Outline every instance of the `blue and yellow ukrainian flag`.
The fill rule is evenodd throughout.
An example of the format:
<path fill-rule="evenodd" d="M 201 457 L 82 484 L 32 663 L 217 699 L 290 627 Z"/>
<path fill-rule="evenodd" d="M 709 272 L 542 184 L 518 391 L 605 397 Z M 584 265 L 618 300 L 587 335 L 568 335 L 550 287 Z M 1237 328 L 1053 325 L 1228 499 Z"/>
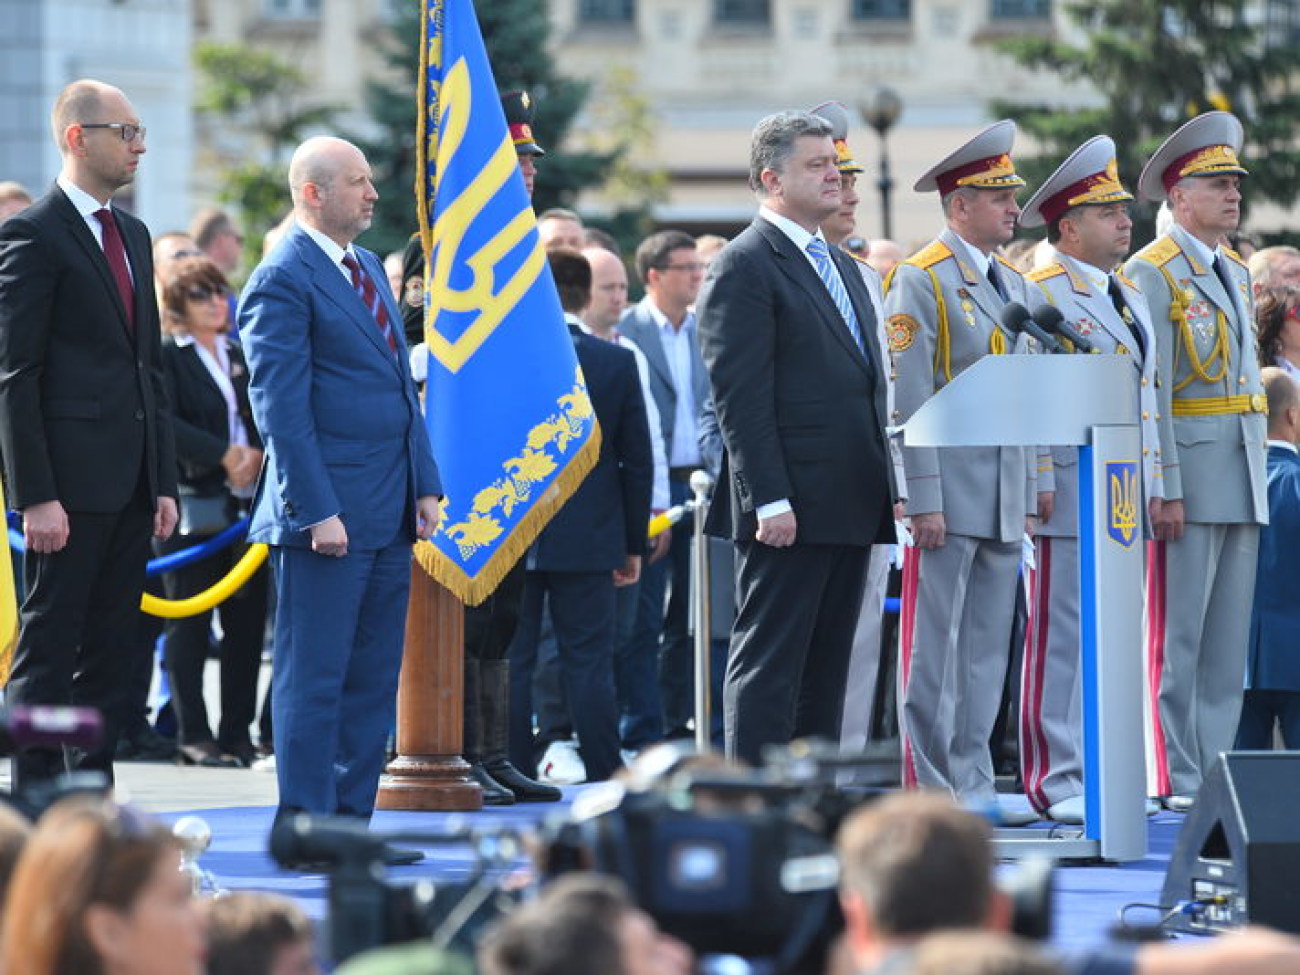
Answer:
<path fill-rule="evenodd" d="M 599 453 L 599 430 L 535 224 L 535 216 L 521 175 L 471 0 L 424 0 L 416 194 L 425 260 L 425 337 L 429 350 L 426 409 L 428 427 L 447 499 L 441 527 L 429 543 L 417 546 L 417 558 L 433 576 L 466 603 L 477 604 L 491 593 L 593 466 Z"/>

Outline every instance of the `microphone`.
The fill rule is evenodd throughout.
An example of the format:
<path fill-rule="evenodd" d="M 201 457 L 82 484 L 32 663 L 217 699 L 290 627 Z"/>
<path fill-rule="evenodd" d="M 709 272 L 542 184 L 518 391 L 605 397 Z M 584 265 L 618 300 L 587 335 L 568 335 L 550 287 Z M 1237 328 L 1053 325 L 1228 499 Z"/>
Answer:
<path fill-rule="evenodd" d="M 1064 350 L 1057 340 L 1041 328 L 1022 304 L 1012 302 L 1006 305 L 1002 313 L 1001 320 L 1004 327 L 1013 334 L 1026 333 L 1040 343 L 1047 352 L 1060 353 Z"/>
<path fill-rule="evenodd" d="M 18 749 L 34 747 L 55 748 L 65 745 L 91 752 L 101 745 L 103 738 L 103 721 L 100 713 L 96 708 L 42 705 L 13 705 L 6 708 L 0 708 L 0 754 L 9 754 Z"/>
<path fill-rule="evenodd" d="M 306 862 L 313 862 L 333 864 L 383 862 L 385 842 L 383 838 L 370 832 L 366 826 L 346 819 L 299 812 L 278 819 L 271 831 L 268 851 L 281 866 L 291 867 Z"/>
<path fill-rule="evenodd" d="M 1050 334 L 1059 335 L 1070 341 L 1077 351 L 1090 354 L 1096 350 L 1092 342 L 1076 330 L 1064 317 L 1060 309 L 1048 304 L 1044 304 L 1037 307 L 1033 314 L 1033 318 L 1042 329 Z"/>

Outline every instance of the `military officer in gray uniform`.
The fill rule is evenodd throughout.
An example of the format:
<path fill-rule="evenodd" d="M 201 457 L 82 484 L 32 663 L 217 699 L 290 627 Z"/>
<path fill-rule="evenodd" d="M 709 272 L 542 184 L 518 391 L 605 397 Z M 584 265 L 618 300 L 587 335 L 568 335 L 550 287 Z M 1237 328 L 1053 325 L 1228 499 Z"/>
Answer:
<path fill-rule="evenodd" d="M 1190 808 L 1203 776 L 1220 751 L 1231 747 L 1240 708 L 1260 524 L 1267 520 L 1265 451 L 1266 407 L 1252 327 L 1252 292 L 1248 271 L 1239 256 L 1219 242 L 1240 223 L 1242 125 L 1228 112 L 1209 112 L 1186 123 L 1163 144 L 1140 174 L 1139 193 L 1148 200 L 1167 200 L 1174 222 L 1171 230 L 1134 256 L 1124 268 L 1145 294 L 1152 314 L 1162 379 L 1158 392 L 1159 412 L 1172 417 L 1172 437 L 1162 441 L 1164 504 L 1148 566 L 1147 686 L 1157 691 L 1150 728 L 1150 789 L 1175 811 Z"/>
<path fill-rule="evenodd" d="M 904 744 L 904 774 L 907 784 L 948 789 L 960 800 L 992 804 L 996 797 L 989 745 L 1006 673 L 1023 534 L 1036 510 L 1033 452 L 1020 448 L 903 448 L 907 493 L 914 543 L 905 561 L 899 673 L 900 720 Z M 1029 304 L 1027 282 L 995 250 L 1012 238 L 1019 210 L 1014 197 L 1023 184 L 1009 155 L 1016 126 L 1006 119 L 991 126 L 934 167 L 914 185 L 918 192 L 939 192 L 947 229 L 934 241 L 894 270 L 886 290 L 887 331 L 896 369 L 896 422 L 905 422 L 922 403 L 982 356 L 1016 351 L 1018 339 L 1000 324 L 1007 303 Z M 1004 821 L 1025 823 L 1037 817 L 1025 809 L 1004 812 Z M 1051 491 L 1049 462 L 1043 490 Z"/>
<path fill-rule="evenodd" d="M 860 753 L 867 744 L 879 671 L 884 603 L 895 545 L 873 545 L 869 558 L 862 602 L 853 638 L 840 734 L 841 749 L 847 753 Z M 847 141 L 850 114 L 842 103 L 831 101 L 809 110 L 831 123 L 837 168 L 841 175 L 841 208 L 821 223 L 821 231 L 830 245 L 839 246 L 854 232 L 859 198 L 855 181 L 864 168 L 855 160 Z M 845 251 L 853 258 L 867 288 L 878 326 L 875 337 L 883 363 L 890 359 L 884 328 L 883 283 L 879 273 L 856 254 Z M 896 485 L 904 485 L 901 450 L 897 443 L 890 442 L 890 454 L 894 467 Z M 886 399 L 888 412 L 893 412 L 893 369 L 886 378 Z M 901 517 L 902 506 L 900 501 L 895 506 L 896 517 Z"/>
<path fill-rule="evenodd" d="M 1050 251 L 1045 265 L 1026 275 L 1098 354 L 1122 354 L 1133 362 L 1132 380 L 1139 390 L 1142 484 L 1152 525 L 1160 519 L 1163 494 L 1158 423 L 1170 427 L 1157 402 L 1156 346 L 1146 302 L 1132 281 L 1115 270 L 1129 253 L 1132 223 L 1127 209 L 1132 196 L 1119 181 L 1113 140 L 1099 135 L 1082 145 L 1059 167 L 1026 204 L 1020 222 L 1025 229 L 1046 226 Z M 1051 447 L 1055 489 L 1053 511 L 1039 524 L 1021 680 L 1020 763 L 1025 790 L 1033 807 L 1055 821 L 1081 825 L 1084 818 L 1080 668 L 1080 622 L 1077 447 Z"/>

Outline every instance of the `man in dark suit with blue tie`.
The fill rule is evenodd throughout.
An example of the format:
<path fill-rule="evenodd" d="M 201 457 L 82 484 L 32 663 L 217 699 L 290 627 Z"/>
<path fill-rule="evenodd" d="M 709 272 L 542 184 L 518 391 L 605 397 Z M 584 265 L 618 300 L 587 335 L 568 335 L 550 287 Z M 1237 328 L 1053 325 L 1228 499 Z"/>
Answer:
<path fill-rule="evenodd" d="M 653 470 L 650 436 L 636 361 L 631 352 L 583 333 L 577 316 L 590 304 L 592 274 L 590 264 L 580 252 L 560 247 L 547 255 L 599 427 L 602 441 L 598 461 L 575 492 L 544 529 L 526 558 L 527 570 L 519 627 L 511 646 L 511 734 L 517 750 L 526 751 L 531 738 L 531 687 L 544 604 L 548 602 L 558 648 L 561 674 L 588 781 L 606 780 L 621 765 L 614 674 L 616 587 L 638 582 L 650 508 Z"/>
<path fill-rule="evenodd" d="M 727 754 L 756 764 L 767 746 L 813 735 L 838 740 L 851 645 L 861 601 L 870 545 L 894 541 L 892 503 L 897 495 L 884 433 L 886 384 L 870 296 L 853 260 L 825 242 L 818 225 L 841 207 L 841 183 L 830 123 L 809 113 L 786 112 L 760 120 L 751 140 L 750 181 L 762 204 L 757 219 L 717 257 L 699 300 L 699 331 L 726 452 L 706 527 L 736 542 L 738 614 L 733 627 L 723 698 Z"/>
<path fill-rule="evenodd" d="M 250 400 L 267 452 L 250 525 L 250 540 L 269 543 L 277 590 L 273 704 L 280 815 L 295 811 L 370 817 L 394 715 L 414 539 L 429 537 L 439 521 L 440 484 L 399 331 L 402 322 L 378 258 L 351 242 L 370 225 L 376 194 L 369 165 L 360 150 L 339 138 L 318 137 L 299 146 L 288 169 L 296 224 L 251 276 L 239 306 L 240 330 L 250 371 Z"/>
<path fill-rule="evenodd" d="M 134 661 L 139 608 L 151 535 L 166 540 L 177 522 L 177 477 L 173 438 L 159 358 L 160 332 L 148 230 L 140 220 L 109 202 L 116 191 L 132 182 L 145 147 L 145 127 L 122 91 L 97 81 L 81 80 L 66 86 L 53 107 L 52 124 L 63 165 L 56 185 L 36 203 L 0 224 L 0 442 L 6 469 L 9 503 L 22 512 L 27 590 L 7 698 L 8 704 L 75 704 L 103 710 L 107 730 L 102 747 L 92 750 L 23 749 L 14 760 L 15 789 L 38 785 L 69 768 L 112 774 L 112 759 Z"/>
<path fill-rule="evenodd" d="M 1274 725 L 1279 724 L 1286 749 L 1300 749 L 1300 590 L 1300 458 L 1296 445 L 1300 438 L 1300 392 L 1293 378 L 1279 368 L 1267 367 L 1260 372 L 1267 400 L 1268 424 L 1267 484 L 1269 523 L 1261 528 L 1248 652 L 1244 698 L 1234 747 L 1239 750 L 1267 750 L 1273 747 Z"/>

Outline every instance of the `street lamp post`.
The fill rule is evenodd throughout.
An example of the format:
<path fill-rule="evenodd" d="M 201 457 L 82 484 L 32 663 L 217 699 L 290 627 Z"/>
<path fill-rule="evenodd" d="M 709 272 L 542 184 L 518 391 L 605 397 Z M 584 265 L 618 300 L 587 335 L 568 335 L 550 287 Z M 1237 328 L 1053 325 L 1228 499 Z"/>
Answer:
<path fill-rule="evenodd" d="M 877 185 L 880 194 L 883 237 L 893 239 L 892 225 L 891 196 L 893 185 L 888 155 L 887 134 L 900 117 L 903 107 L 902 98 L 890 87 L 878 87 L 868 100 L 861 104 L 860 111 L 867 122 L 878 134 L 881 144 L 879 174 Z"/>

